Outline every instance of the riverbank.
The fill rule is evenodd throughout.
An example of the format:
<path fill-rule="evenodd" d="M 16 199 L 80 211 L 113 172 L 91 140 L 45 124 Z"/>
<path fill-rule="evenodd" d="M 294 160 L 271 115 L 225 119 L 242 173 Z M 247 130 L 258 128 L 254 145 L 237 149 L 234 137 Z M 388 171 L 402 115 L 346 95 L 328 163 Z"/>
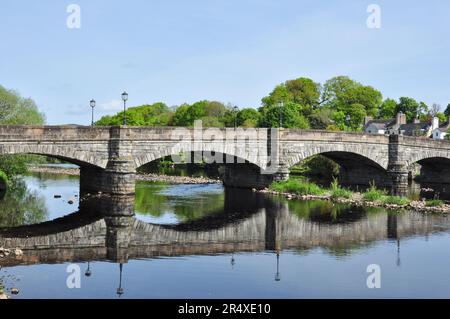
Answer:
<path fill-rule="evenodd" d="M 17 248 L 15 249 L 8 249 L 1 247 L 0 248 L 0 260 L 12 256 L 15 258 L 19 258 L 23 255 L 23 251 L 22 250 Z M 10 298 L 8 294 L 7 294 L 5 290 L 6 288 L 3 286 L 1 280 L 0 282 L 0 299 L 8 299 Z M 9 290 L 12 295 L 20 293 L 18 292 L 20 291 L 16 288 L 12 288 Z"/>
<path fill-rule="evenodd" d="M 336 182 L 332 183 L 331 189 L 325 189 L 315 184 L 299 180 L 290 180 L 283 182 L 275 182 L 268 188 L 261 190 L 253 190 L 257 192 L 269 194 L 276 196 L 282 196 L 289 200 L 323 200 L 330 201 L 335 203 L 348 204 L 360 207 L 378 207 L 393 210 L 405 209 L 417 211 L 425 213 L 441 213 L 445 214 L 450 212 L 450 205 L 440 200 L 410 200 L 406 198 L 395 196 L 388 196 L 384 190 L 379 190 L 372 186 L 371 188 L 364 193 L 358 192 L 353 192 L 347 189 L 341 188 Z"/>
<path fill-rule="evenodd" d="M 157 182 L 161 182 L 169 184 L 217 184 L 221 183 L 221 179 L 215 179 L 204 177 L 177 176 L 164 175 L 150 173 L 146 174 L 136 174 L 136 180 L 142 181 Z M 65 168 L 61 167 L 41 166 L 30 166 L 28 171 L 33 173 L 50 174 L 60 174 L 74 176 L 79 176 L 80 172 L 79 168 Z"/>

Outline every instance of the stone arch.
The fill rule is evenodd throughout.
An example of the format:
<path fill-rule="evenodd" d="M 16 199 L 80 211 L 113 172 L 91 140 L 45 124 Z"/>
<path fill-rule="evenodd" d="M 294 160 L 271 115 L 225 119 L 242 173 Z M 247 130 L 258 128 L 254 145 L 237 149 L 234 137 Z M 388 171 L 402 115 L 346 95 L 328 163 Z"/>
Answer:
<path fill-rule="evenodd" d="M 424 149 L 419 151 L 407 152 L 409 153 L 407 157 L 405 162 L 406 167 L 410 167 L 411 165 L 415 163 L 419 163 L 420 164 L 425 162 L 426 161 L 432 161 L 438 159 L 445 160 L 449 160 L 450 162 L 450 150 L 428 149 Z"/>
<path fill-rule="evenodd" d="M 108 158 L 102 159 L 88 151 L 82 150 L 78 150 L 73 146 L 63 146 L 52 144 L 44 144 L 26 145 L 17 144 L 13 145 L 0 145 L 0 155 L 29 154 L 46 156 L 56 158 L 62 160 L 81 166 L 90 166 L 104 169 L 107 166 Z"/>
<path fill-rule="evenodd" d="M 342 153 L 345 154 L 353 154 L 361 158 L 365 159 L 374 166 L 386 170 L 388 165 L 387 148 L 385 153 L 383 148 L 360 143 L 356 144 L 351 144 L 341 143 L 337 144 L 332 142 L 328 143 L 323 143 L 314 142 L 306 144 L 297 147 L 293 147 L 285 146 L 287 154 L 286 153 L 283 157 L 287 158 L 286 163 L 289 168 L 304 160 L 315 155 L 334 154 Z"/>
<path fill-rule="evenodd" d="M 258 154 L 254 155 L 239 149 L 229 148 L 223 143 L 207 143 L 198 145 L 194 143 L 181 143 L 167 147 L 163 147 L 154 151 L 141 151 L 136 155 L 134 157 L 135 166 L 137 168 L 154 161 L 169 156 L 183 153 L 200 152 L 214 152 L 217 154 L 221 154 L 235 157 L 244 163 L 249 163 L 254 165 L 261 169 L 265 169 L 266 163 L 262 162 L 259 157 Z"/>
<path fill-rule="evenodd" d="M 391 186 L 391 182 L 386 169 L 383 162 L 379 163 L 379 159 L 371 154 L 367 154 L 346 149 L 337 150 L 329 147 L 324 147 L 322 148 L 314 148 L 301 153 L 291 159 L 289 167 L 290 167 L 314 155 L 321 155 L 333 161 L 339 165 L 340 169 L 339 176 L 339 180 L 342 185 L 353 186 L 359 185 L 364 186 L 368 186 L 374 183 L 379 187 L 383 187 L 386 188 Z"/>

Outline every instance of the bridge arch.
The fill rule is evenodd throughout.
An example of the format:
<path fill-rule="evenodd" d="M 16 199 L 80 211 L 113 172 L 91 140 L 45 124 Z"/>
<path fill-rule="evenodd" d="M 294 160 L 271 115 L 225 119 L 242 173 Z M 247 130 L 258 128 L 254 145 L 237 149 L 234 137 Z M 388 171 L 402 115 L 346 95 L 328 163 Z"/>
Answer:
<path fill-rule="evenodd" d="M 349 156 L 353 156 L 357 159 L 361 160 L 361 159 L 370 164 L 381 169 L 386 170 L 388 165 L 388 160 L 385 148 L 378 148 L 363 144 L 347 144 L 343 143 L 337 144 L 330 141 L 329 143 L 306 143 L 298 146 L 292 145 L 285 145 L 286 153 L 283 157 L 287 157 L 286 164 L 291 167 L 315 155 L 323 155 L 327 157 L 340 154 L 348 154 Z"/>
<path fill-rule="evenodd" d="M 264 169 L 266 167 L 266 163 L 262 162 L 257 154 L 255 155 L 250 154 L 244 150 L 237 150 L 233 148 L 227 149 L 226 145 L 217 143 L 212 144 L 208 143 L 201 145 L 193 145 L 190 143 L 181 143 L 177 145 L 168 147 L 163 147 L 157 150 L 146 152 L 141 152 L 134 157 L 134 161 L 136 168 L 138 168 L 151 162 L 170 156 L 182 154 L 202 153 L 206 152 L 215 154 L 225 159 L 226 156 L 230 156 L 234 158 L 233 163 L 224 162 L 223 164 L 230 164 L 239 163 L 243 164 L 245 163 L 252 164 L 260 169 Z"/>
<path fill-rule="evenodd" d="M 103 159 L 88 151 L 84 150 L 78 150 L 74 147 L 55 145 L 44 145 L 40 144 L 28 145 L 14 144 L 16 145 L 0 145 L 0 155 L 11 155 L 28 154 L 45 156 L 65 161 L 80 166 L 89 166 L 104 169 L 106 166 L 108 161 L 107 156 Z"/>
<path fill-rule="evenodd" d="M 347 150 L 346 151 L 326 150 L 322 152 L 319 149 L 304 152 L 298 155 L 289 164 L 289 168 L 313 156 L 320 155 L 334 162 L 340 166 L 339 175 L 340 183 L 344 185 L 363 185 L 367 186 L 373 183 L 380 187 L 386 187 L 390 186 L 390 179 L 387 171 L 383 165 L 386 164 L 377 162 L 378 158 L 369 157 L 360 153 Z"/>

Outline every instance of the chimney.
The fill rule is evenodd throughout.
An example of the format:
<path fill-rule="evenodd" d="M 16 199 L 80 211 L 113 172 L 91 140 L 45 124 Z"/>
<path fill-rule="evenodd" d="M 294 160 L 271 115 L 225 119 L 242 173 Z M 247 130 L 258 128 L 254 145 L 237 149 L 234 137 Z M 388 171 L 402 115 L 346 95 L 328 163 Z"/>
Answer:
<path fill-rule="evenodd" d="M 368 123 L 369 122 L 373 120 L 374 119 L 370 116 L 365 116 L 364 119 L 364 125 L 367 125 Z"/>
<path fill-rule="evenodd" d="M 397 125 L 401 125 L 406 124 L 406 115 L 401 112 L 399 112 L 398 114 L 397 112 L 396 119 L 396 123 Z"/>
<path fill-rule="evenodd" d="M 439 118 L 435 116 L 434 118 L 433 116 L 432 123 L 432 130 L 437 129 L 435 128 L 439 128 Z"/>

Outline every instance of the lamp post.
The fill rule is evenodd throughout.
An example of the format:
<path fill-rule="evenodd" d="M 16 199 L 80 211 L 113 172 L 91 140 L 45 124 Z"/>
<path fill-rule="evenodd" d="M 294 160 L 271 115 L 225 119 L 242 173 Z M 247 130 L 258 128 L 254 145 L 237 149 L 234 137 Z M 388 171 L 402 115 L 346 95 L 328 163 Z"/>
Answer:
<path fill-rule="evenodd" d="M 86 278 L 87 277 L 89 277 L 93 274 L 92 273 L 90 269 L 90 262 L 88 262 L 88 267 L 85 273 Z"/>
<path fill-rule="evenodd" d="M 281 100 L 278 104 L 279 110 L 279 128 L 282 128 L 282 115 L 284 104 L 283 100 L 282 102 Z"/>
<path fill-rule="evenodd" d="M 279 255 L 280 255 L 278 251 L 277 252 L 276 256 L 277 258 L 277 270 L 275 276 L 275 281 L 279 281 L 281 280 L 280 276 L 279 267 Z"/>
<path fill-rule="evenodd" d="M 124 103 L 124 107 L 123 122 L 123 126 L 126 126 L 127 125 L 126 114 L 126 102 L 128 99 L 128 93 L 125 91 L 124 91 L 121 96 Z"/>
<path fill-rule="evenodd" d="M 234 127 L 236 130 L 237 126 L 237 115 L 239 110 L 240 109 L 236 106 L 233 107 L 234 117 Z"/>
<path fill-rule="evenodd" d="M 91 120 L 91 126 L 94 126 L 94 109 L 96 105 L 96 102 L 93 98 L 90 102 L 90 106 L 92 111 L 91 115 L 92 113 Z"/>
<path fill-rule="evenodd" d="M 119 287 L 118 287 L 116 292 L 119 297 L 124 294 L 124 291 L 122 287 L 122 275 L 123 265 L 124 264 L 120 263 L 120 276 Z"/>

